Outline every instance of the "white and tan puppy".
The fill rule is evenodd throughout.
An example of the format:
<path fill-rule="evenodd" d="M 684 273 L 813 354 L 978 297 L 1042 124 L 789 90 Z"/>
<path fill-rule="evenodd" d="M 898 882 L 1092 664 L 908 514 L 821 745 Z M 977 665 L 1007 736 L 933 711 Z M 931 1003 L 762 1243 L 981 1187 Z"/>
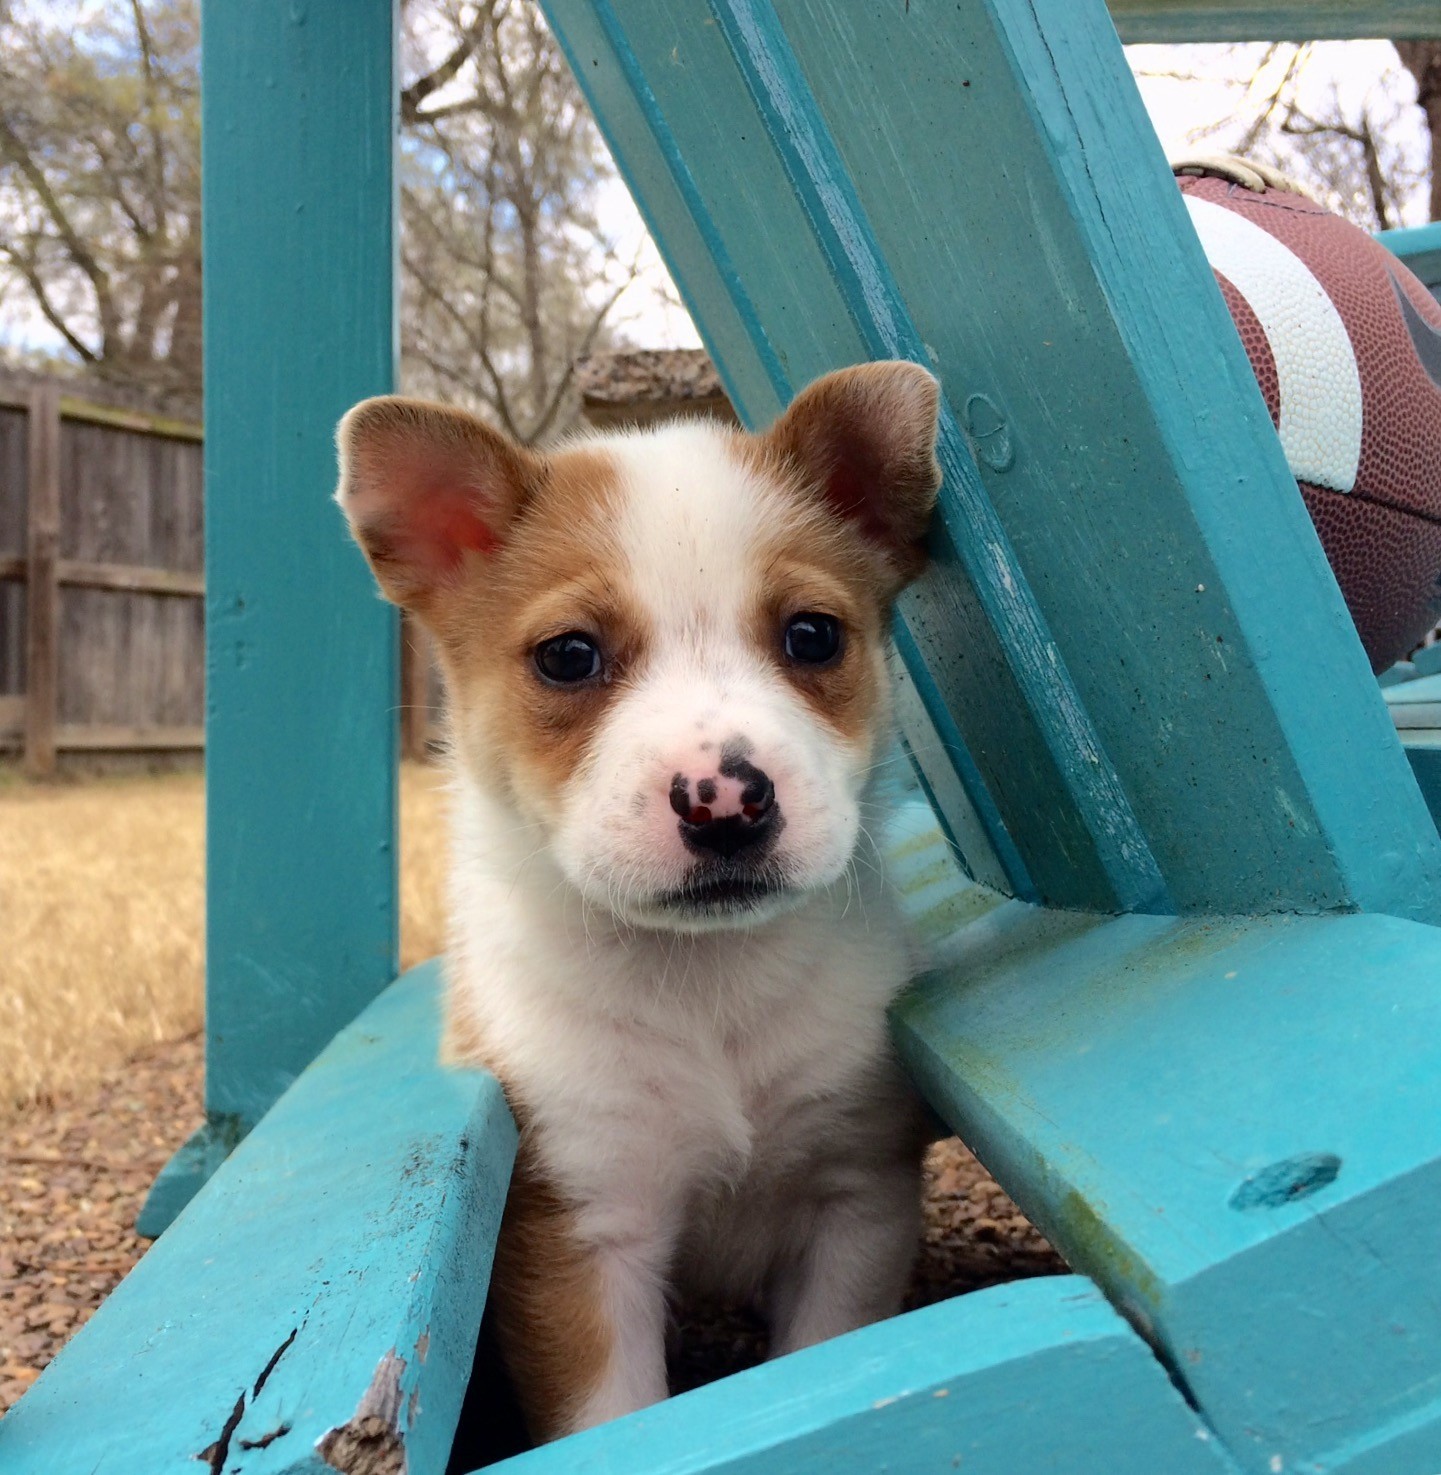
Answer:
<path fill-rule="evenodd" d="M 416 613 L 434 636 L 449 688 L 454 800 L 448 1029 L 450 1055 L 496 1071 L 523 1131 L 493 1282 L 500 1338 L 534 1434 L 549 1439 L 665 1398 L 668 1301 L 693 1292 L 761 1306 L 778 1356 L 896 1312 L 917 1243 L 921 1131 L 916 1107 L 889 1049 L 884 1010 L 907 979 L 906 948 L 865 820 L 891 736 L 886 654 L 891 601 L 925 563 L 924 536 L 937 491 L 937 382 L 914 364 L 877 362 L 814 383 L 767 433 L 755 437 L 702 421 L 583 439 L 545 456 L 513 445 L 469 414 L 390 397 L 359 404 L 340 425 L 340 502 L 386 596 Z"/>

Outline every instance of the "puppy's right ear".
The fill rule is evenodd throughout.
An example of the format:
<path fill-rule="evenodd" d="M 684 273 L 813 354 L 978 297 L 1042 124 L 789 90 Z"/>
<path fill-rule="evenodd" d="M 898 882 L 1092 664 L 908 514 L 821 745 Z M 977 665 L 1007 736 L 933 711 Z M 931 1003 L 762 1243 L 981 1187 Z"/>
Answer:
<path fill-rule="evenodd" d="M 417 400 L 390 396 L 365 400 L 347 412 L 336 431 L 341 475 L 336 497 L 386 596 L 395 603 L 423 612 L 440 590 L 458 583 L 470 563 L 492 556 L 502 547 L 511 523 L 542 477 L 542 461 L 465 411 Z"/>

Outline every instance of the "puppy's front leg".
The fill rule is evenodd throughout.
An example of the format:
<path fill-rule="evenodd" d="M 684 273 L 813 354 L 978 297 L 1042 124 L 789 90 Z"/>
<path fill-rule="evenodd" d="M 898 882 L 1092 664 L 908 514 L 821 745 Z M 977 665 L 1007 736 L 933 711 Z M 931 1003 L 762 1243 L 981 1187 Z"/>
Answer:
<path fill-rule="evenodd" d="M 662 1401 L 668 1396 L 666 1361 L 667 1306 L 663 1281 L 653 1264 L 652 1246 L 609 1246 L 595 1252 L 597 1281 L 610 1326 L 608 1354 L 589 1389 L 578 1403 L 564 1433 L 587 1428 Z"/>
<path fill-rule="evenodd" d="M 816 1207 L 803 1250 L 779 1264 L 771 1284 L 771 1356 L 781 1356 L 898 1313 L 919 1243 L 920 1191 L 915 1171 L 890 1169 L 861 1189 L 823 1199 Z"/>
<path fill-rule="evenodd" d="M 492 1290 L 500 1345 L 533 1437 L 543 1442 L 636 1410 L 667 1397 L 665 1354 L 665 1246 L 641 1241 L 596 1241 L 584 1235 L 576 1208 L 562 1201 L 525 1155 L 517 1166 L 498 1244 Z"/>

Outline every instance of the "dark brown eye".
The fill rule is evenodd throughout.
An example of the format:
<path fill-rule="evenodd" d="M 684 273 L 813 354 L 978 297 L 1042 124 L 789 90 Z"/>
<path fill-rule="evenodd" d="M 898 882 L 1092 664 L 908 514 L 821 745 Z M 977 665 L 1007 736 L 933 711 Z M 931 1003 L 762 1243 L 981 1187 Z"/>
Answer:
<path fill-rule="evenodd" d="M 534 657 L 537 669 L 546 680 L 558 684 L 574 684 L 588 680 L 599 675 L 602 667 L 601 653 L 595 641 L 581 631 L 571 631 L 543 642 L 535 648 Z"/>
<path fill-rule="evenodd" d="M 832 661 L 839 653 L 841 646 L 841 625 L 834 617 L 816 612 L 804 612 L 792 617 L 785 630 L 784 646 L 787 657 L 798 664 L 819 665 Z"/>

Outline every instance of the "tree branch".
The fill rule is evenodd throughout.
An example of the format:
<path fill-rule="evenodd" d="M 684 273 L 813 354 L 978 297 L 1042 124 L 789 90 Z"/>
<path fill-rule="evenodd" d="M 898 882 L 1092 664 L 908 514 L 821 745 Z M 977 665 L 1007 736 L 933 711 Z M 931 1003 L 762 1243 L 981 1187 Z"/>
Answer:
<path fill-rule="evenodd" d="M 70 328 L 52 302 L 45 286 L 31 258 L 21 256 L 13 247 L 0 246 L 0 251 L 14 266 L 28 286 L 44 318 L 64 339 L 83 361 L 92 365 L 99 362 L 100 356 L 80 339 Z"/>
<path fill-rule="evenodd" d="M 100 320 L 103 356 L 104 346 L 114 336 L 116 321 L 108 277 L 78 232 L 40 169 L 6 119 L 0 114 L 0 152 L 17 167 L 35 192 L 73 262 L 88 278 L 95 292 Z"/>
<path fill-rule="evenodd" d="M 1289 136 L 1314 138 L 1337 137 L 1354 144 L 1360 149 L 1367 187 L 1376 221 L 1380 228 L 1389 230 L 1395 223 L 1388 184 L 1382 167 L 1380 149 L 1368 116 L 1363 114 L 1361 125 L 1357 128 L 1339 119 L 1324 122 L 1311 118 L 1293 105 L 1281 125 L 1280 131 Z"/>
<path fill-rule="evenodd" d="M 165 164 L 163 129 L 157 126 L 158 110 L 153 46 L 140 0 L 131 0 L 131 9 L 140 55 L 146 102 L 147 126 L 150 142 L 150 197 L 156 232 L 163 237 L 166 233 Z"/>
<path fill-rule="evenodd" d="M 421 114 L 421 106 L 426 98 L 444 87 L 458 75 L 482 41 L 484 29 L 478 17 L 470 26 L 463 29 L 459 40 L 448 55 L 430 72 L 416 79 L 401 92 L 400 102 L 401 120 L 404 125 L 411 125 L 445 115 L 450 109 Z"/>
<path fill-rule="evenodd" d="M 484 371 L 491 388 L 487 402 L 491 404 L 507 432 L 517 440 L 524 439 L 512 409 L 503 378 L 493 359 L 485 336 L 488 330 L 488 315 L 482 310 L 481 333 L 477 334 L 449 298 L 420 267 L 413 257 L 402 255 L 402 264 L 420 290 L 456 328 Z M 452 379 L 474 390 L 474 385 L 452 373 Z"/>
<path fill-rule="evenodd" d="M 553 391 L 548 404 L 532 430 L 532 440 L 537 441 L 544 437 L 551 427 L 574 377 L 576 360 L 586 355 L 591 349 L 607 317 L 619 299 L 635 280 L 633 275 L 613 291 L 597 311 L 574 352 L 568 356 L 564 369 Z"/>

